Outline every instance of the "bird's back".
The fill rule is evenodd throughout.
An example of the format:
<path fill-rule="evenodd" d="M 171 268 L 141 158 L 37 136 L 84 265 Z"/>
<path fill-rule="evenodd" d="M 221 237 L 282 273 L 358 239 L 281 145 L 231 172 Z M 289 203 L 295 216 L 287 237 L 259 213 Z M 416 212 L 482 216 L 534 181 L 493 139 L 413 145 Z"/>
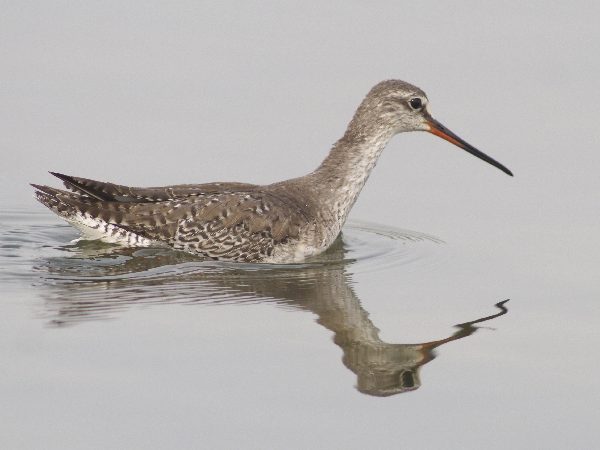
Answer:
<path fill-rule="evenodd" d="M 156 188 L 139 188 L 56 174 L 63 181 L 70 192 L 44 186 L 34 185 L 37 190 L 35 198 L 81 230 L 85 236 L 122 244 L 142 246 L 165 245 L 207 258 L 245 262 L 283 262 L 287 259 L 295 259 L 296 247 L 306 226 L 311 220 L 305 204 L 296 201 L 293 194 L 280 189 L 241 183 L 213 183 L 194 185 L 181 185 Z"/>

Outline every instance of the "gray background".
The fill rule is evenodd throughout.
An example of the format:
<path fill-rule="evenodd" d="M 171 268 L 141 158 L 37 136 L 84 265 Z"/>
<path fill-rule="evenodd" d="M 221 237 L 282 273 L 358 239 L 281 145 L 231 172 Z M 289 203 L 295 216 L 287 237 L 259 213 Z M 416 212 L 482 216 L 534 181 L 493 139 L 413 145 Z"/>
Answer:
<path fill-rule="evenodd" d="M 303 2 L 174 2 L 10 2 L 3 7 L 1 31 L 2 60 L 1 101 L 2 202 L 17 205 L 32 201 L 25 182 L 51 182 L 46 170 L 136 185 L 231 180 L 266 183 L 304 174 L 320 163 L 331 144 L 340 136 L 358 103 L 374 83 L 386 78 L 399 78 L 415 83 L 428 93 L 434 115 L 451 129 L 511 168 L 517 176 L 513 181 L 442 141 L 424 133 L 395 138 L 380 162 L 353 215 L 438 233 L 441 229 L 431 219 L 456 220 L 461 229 L 476 214 L 479 220 L 497 220 L 499 210 L 506 215 L 540 217 L 551 222 L 592 221 L 598 217 L 593 199 L 599 185 L 600 154 L 594 147 L 599 98 L 596 87 L 600 66 L 594 2 L 551 3 L 543 2 L 484 3 L 476 2 L 343 2 L 314 5 Z"/>
<path fill-rule="evenodd" d="M 57 447 L 272 447 L 553 448 L 590 448 L 597 444 L 600 237 L 598 132 L 600 57 L 597 2 L 397 2 L 33 2 L 3 2 L 0 18 L 0 209 L 37 209 L 27 182 L 56 184 L 46 170 L 140 186 L 209 181 L 272 182 L 306 173 L 316 167 L 345 126 L 370 86 L 385 78 L 401 78 L 426 90 L 434 116 L 455 132 L 514 171 L 513 179 L 434 136 L 419 132 L 396 137 L 384 153 L 350 217 L 436 234 L 447 242 L 451 256 L 437 267 L 398 274 L 372 273 L 354 278 L 356 292 L 387 340 L 402 342 L 432 339 L 496 301 L 511 296 L 513 308 L 500 336 L 479 339 L 476 348 L 457 343 L 427 369 L 427 385 L 416 393 L 385 400 L 368 398 L 351 390 L 352 375 L 342 367 L 336 347 L 326 341 L 327 356 L 316 349 L 331 335 L 316 326 L 309 315 L 290 315 L 266 304 L 242 313 L 230 308 L 185 310 L 162 308 L 130 313 L 113 322 L 88 324 L 61 332 L 42 328 L 27 308 L 2 324 L 16 341 L 28 329 L 26 340 L 4 349 L 3 365 L 22 368 L 2 383 L 8 448 Z M 211 356 L 197 361 L 173 352 L 178 369 L 153 364 L 156 352 L 171 355 L 175 346 L 194 338 L 205 341 Z M 90 351 L 89 342 L 96 342 L 92 354 L 107 365 L 99 372 L 77 371 L 77 362 Z M 56 349 L 55 371 L 41 370 L 34 349 Z M 123 373 L 128 341 L 135 350 L 140 374 Z M 232 361 L 228 354 L 252 345 L 247 361 Z M 25 373 L 44 374 L 44 382 L 18 383 Z M 248 369 L 254 365 L 273 370 L 271 379 Z M 61 385 L 61 376 L 81 378 L 81 384 Z M 402 292 L 402 304 L 389 297 L 391 291 Z M 103 386 L 94 395 L 88 385 Z M 258 349 L 270 349 L 257 360 Z"/>

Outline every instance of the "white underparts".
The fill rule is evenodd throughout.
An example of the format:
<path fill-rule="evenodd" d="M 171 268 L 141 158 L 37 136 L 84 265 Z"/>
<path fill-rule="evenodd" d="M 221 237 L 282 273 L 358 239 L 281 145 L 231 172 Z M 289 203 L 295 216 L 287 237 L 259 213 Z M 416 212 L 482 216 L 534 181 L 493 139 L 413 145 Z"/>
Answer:
<path fill-rule="evenodd" d="M 145 247 L 156 245 L 154 241 L 151 240 L 107 222 L 101 219 L 85 214 L 79 214 L 64 219 L 79 230 L 84 240 L 100 240 L 104 242 L 126 246 Z"/>

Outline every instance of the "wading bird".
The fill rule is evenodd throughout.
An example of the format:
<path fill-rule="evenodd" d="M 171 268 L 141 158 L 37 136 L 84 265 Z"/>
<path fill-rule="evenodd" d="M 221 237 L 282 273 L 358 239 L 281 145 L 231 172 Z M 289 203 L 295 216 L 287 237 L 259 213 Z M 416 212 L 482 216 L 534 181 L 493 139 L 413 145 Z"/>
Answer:
<path fill-rule="evenodd" d="M 145 188 L 131 187 L 50 172 L 63 181 L 68 191 L 34 184 L 36 199 L 80 230 L 85 238 L 133 246 L 166 246 L 210 259 L 242 262 L 293 263 L 323 252 L 334 242 L 381 152 L 395 134 L 411 131 L 426 131 L 441 137 L 512 176 L 509 169 L 472 146 L 446 128 L 430 115 L 427 95 L 419 88 L 400 80 L 387 80 L 374 86 L 359 106 L 341 139 L 334 144 L 328 155 L 317 169 L 304 176 L 268 185 L 255 185 L 235 182 L 179 185 Z"/>

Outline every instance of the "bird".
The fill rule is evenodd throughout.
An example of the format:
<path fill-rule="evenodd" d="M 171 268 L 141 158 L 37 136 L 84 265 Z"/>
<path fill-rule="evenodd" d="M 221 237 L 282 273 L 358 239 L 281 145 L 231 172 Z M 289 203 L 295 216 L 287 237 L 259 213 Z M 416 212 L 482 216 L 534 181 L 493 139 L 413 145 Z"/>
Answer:
<path fill-rule="evenodd" d="M 407 82 L 393 79 L 377 83 L 361 102 L 341 138 L 334 144 L 321 164 L 307 175 L 266 185 L 258 185 L 236 182 L 215 182 L 200 184 L 186 184 L 157 187 L 133 187 L 50 172 L 62 181 L 67 191 L 33 183 L 36 199 L 80 231 L 83 239 L 99 239 L 105 242 L 134 247 L 166 247 L 192 254 L 204 259 L 244 263 L 269 263 L 276 264 L 299 263 L 326 250 L 336 239 L 383 149 L 396 134 L 413 131 L 426 131 L 444 139 L 511 176 L 512 172 L 505 166 L 469 144 L 432 117 L 427 96 L 423 90 Z"/>

